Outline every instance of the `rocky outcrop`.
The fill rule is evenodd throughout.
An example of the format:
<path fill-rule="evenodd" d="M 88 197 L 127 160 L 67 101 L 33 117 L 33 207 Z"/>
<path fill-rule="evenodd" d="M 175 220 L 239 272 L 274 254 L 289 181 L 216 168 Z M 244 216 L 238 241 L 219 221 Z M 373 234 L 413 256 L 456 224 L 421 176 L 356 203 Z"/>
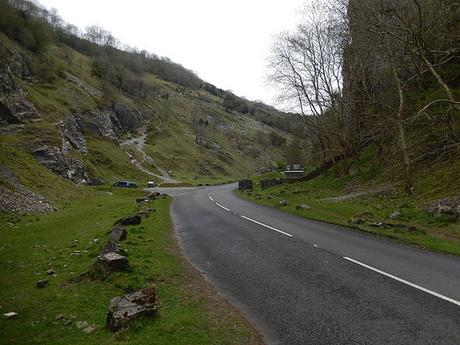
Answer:
<path fill-rule="evenodd" d="M 120 103 L 113 103 L 112 110 L 119 122 L 120 126 L 123 131 L 129 131 L 141 127 L 145 118 L 145 115 L 136 109 L 131 109 Z"/>
<path fill-rule="evenodd" d="M 73 116 L 68 116 L 61 121 L 56 124 L 58 128 L 62 139 L 62 152 L 64 155 L 69 153 L 74 149 L 78 151 L 82 154 L 87 154 L 87 148 L 86 141 L 81 131 L 81 126 L 78 119 Z"/>
<path fill-rule="evenodd" d="M 9 49 L 2 47 L 0 42 L 0 50 L 4 50 L 7 52 L 0 56 L 0 128 L 9 124 L 17 124 L 22 123 L 28 120 L 40 118 L 40 114 L 35 107 L 27 98 L 27 94 L 16 81 L 15 78 L 26 79 L 30 77 L 30 74 L 25 56 L 18 51 Z"/>
<path fill-rule="evenodd" d="M 90 134 L 94 136 L 100 136 L 108 138 L 118 143 L 118 135 L 121 131 L 121 126 L 116 116 L 112 111 L 102 110 L 92 110 L 88 112 L 83 114 L 78 114 L 81 123 L 84 130 L 85 130 Z"/>
<path fill-rule="evenodd" d="M 155 315 L 157 311 L 157 295 L 155 286 L 153 286 L 119 297 L 111 299 L 106 321 L 106 327 L 112 331 L 115 332 L 121 329 L 129 326 L 130 322 L 137 318 L 147 316 L 151 317 Z"/>
<path fill-rule="evenodd" d="M 8 65 L 4 66 L 0 66 L 0 126 L 4 126 L 8 124 L 17 124 L 22 123 L 28 120 L 40 118 L 40 115 L 33 104 L 27 100 L 27 93 L 15 82 L 13 74 Z"/>
<path fill-rule="evenodd" d="M 100 184 L 99 180 L 90 176 L 86 169 L 84 162 L 80 159 L 71 155 L 64 155 L 62 151 L 57 147 L 45 145 L 33 151 L 33 154 L 40 164 L 41 164 L 58 175 L 70 180 L 78 184 L 87 184 L 91 185 Z"/>
<path fill-rule="evenodd" d="M 114 103 L 110 108 L 102 109 L 94 109 L 85 113 L 77 114 L 74 116 L 77 117 L 82 129 L 95 136 L 100 136 L 108 138 L 119 144 L 119 134 L 127 132 L 142 126 L 146 117 L 146 115 L 134 108 L 130 108 L 120 103 Z"/>

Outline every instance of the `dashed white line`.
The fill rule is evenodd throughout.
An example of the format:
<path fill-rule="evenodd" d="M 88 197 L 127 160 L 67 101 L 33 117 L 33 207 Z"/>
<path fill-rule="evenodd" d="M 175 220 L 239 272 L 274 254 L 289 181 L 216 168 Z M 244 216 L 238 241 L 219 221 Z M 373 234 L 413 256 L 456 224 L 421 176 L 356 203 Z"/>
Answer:
<path fill-rule="evenodd" d="M 208 192 L 208 196 L 211 201 L 213 201 L 214 200 L 211 195 L 211 191 L 209 194 Z"/>
<path fill-rule="evenodd" d="M 368 265 L 348 257 L 344 257 L 342 258 L 348 261 L 349 261 L 366 268 L 373 271 L 381 274 L 395 280 L 410 286 L 427 293 L 459 306 L 460 306 L 460 302 L 446 296 L 433 291 L 403 279 L 388 273 L 380 270 Z"/>
<path fill-rule="evenodd" d="M 240 216 L 245 219 L 250 221 L 267 228 L 280 233 L 289 237 L 293 237 L 294 236 L 288 233 L 275 228 L 268 225 L 255 220 L 250 218 L 243 215 Z"/>
<path fill-rule="evenodd" d="M 216 202 L 215 204 L 221 208 L 229 212 L 230 212 L 230 209 L 229 209 L 222 205 Z"/>

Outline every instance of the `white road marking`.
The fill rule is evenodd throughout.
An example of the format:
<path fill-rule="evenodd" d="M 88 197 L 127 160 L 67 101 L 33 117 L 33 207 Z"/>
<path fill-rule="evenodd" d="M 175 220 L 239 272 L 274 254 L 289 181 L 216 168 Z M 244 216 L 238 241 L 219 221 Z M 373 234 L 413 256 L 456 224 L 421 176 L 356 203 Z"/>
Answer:
<path fill-rule="evenodd" d="M 240 216 L 245 219 L 267 228 L 285 235 L 289 237 L 293 237 L 293 235 L 275 228 L 260 222 L 250 218 L 243 215 Z"/>
<path fill-rule="evenodd" d="M 216 202 L 215 204 L 225 210 L 229 212 L 230 212 L 230 209 L 229 209 L 222 205 Z"/>
<path fill-rule="evenodd" d="M 208 196 L 211 201 L 213 201 L 214 200 L 211 195 L 211 191 L 209 194 L 208 192 Z"/>
<path fill-rule="evenodd" d="M 448 297 L 428 289 L 400 278 L 391 274 L 385 272 L 368 265 L 355 260 L 348 257 L 344 257 L 342 258 L 346 260 L 381 274 L 388 277 L 405 284 L 420 290 L 437 297 L 457 305 L 460 306 L 460 302 Z"/>

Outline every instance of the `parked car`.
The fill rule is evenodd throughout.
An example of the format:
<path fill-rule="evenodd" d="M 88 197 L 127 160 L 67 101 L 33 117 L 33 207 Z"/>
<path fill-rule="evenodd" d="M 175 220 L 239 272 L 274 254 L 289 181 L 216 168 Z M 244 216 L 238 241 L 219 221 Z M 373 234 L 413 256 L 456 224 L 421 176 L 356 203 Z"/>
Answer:
<path fill-rule="evenodd" d="M 127 181 L 117 181 L 112 185 L 113 187 L 128 188 L 137 188 L 137 184 L 135 182 Z"/>
<path fill-rule="evenodd" d="M 147 186 L 148 188 L 152 188 L 156 186 L 156 183 L 153 181 L 148 181 Z"/>

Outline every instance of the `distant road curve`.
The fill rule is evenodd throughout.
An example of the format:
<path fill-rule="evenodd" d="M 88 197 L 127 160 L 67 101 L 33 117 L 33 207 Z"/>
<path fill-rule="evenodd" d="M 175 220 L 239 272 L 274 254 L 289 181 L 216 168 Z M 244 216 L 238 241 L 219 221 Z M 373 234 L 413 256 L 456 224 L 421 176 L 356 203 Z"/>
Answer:
<path fill-rule="evenodd" d="M 224 294 L 248 316 L 265 336 L 268 343 L 294 345 L 299 344 L 460 344 L 460 258 L 433 253 L 341 227 L 305 219 L 240 199 L 233 192 L 235 184 L 215 187 L 166 189 L 162 190 L 176 197 L 172 210 L 176 234 L 186 256 Z"/>

